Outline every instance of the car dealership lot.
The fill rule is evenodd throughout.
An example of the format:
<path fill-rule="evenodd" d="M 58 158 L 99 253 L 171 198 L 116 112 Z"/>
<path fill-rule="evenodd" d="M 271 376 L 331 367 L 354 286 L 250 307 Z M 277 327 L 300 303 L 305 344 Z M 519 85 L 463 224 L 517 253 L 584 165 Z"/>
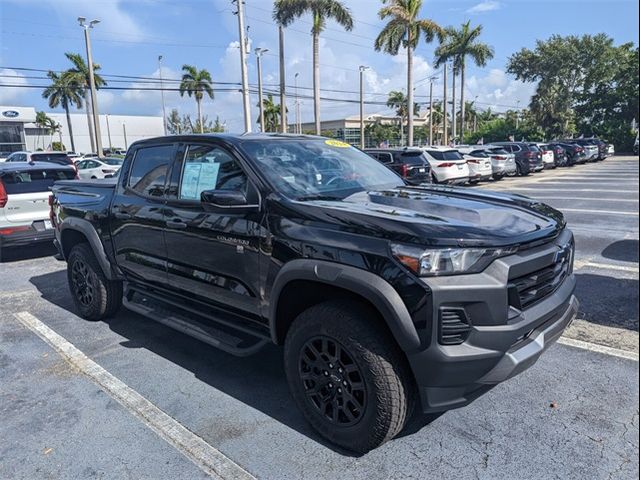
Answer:
<path fill-rule="evenodd" d="M 497 387 L 471 405 L 430 419 L 416 419 L 401 437 L 360 458 L 327 445 L 307 426 L 290 398 L 282 370 L 282 350 L 272 346 L 249 358 L 235 358 L 124 309 L 108 322 L 88 322 L 76 317 L 67 289 L 64 265 L 50 257 L 36 258 L 42 247 L 0 265 L 2 317 L 0 330 L 0 478 L 66 478 L 119 477 L 148 478 L 204 477 L 207 471 L 229 468 L 238 475 L 253 475 L 260 478 L 478 478 L 638 478 L 638 362 L 638 280 L 638 158 L 628 157 L 476 186 L 531 196 L 564 211 L 577 239 L 576 268 L 581 315 L 565 336 L 625 351 L 612 355 L 566 345 L 554 345 L 531 370 Z M 140 404 L 124 406 L 112 397 L 119 394 L 111 384 L 97 383 L 86 363 L 68 364 L 50 343 L 43 341 L 23 320 L 33 316 L 133 391 L 170 416 L 210 446 L 209 463 L 200 469 L 191 461 L 194 452 L 166 432 L 177 425 L 157 425 Z"/>

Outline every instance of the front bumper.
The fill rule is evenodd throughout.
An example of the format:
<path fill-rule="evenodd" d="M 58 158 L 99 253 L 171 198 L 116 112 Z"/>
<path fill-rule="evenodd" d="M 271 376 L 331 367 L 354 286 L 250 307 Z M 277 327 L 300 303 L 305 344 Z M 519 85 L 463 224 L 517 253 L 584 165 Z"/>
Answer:
<path fill-rule="evenodd" d="M 576 281 L 572 273 L 568 274 L 554 291 L 539 301 L 521 310 L 513 306 L 509 294 L 509 286 L 512 279 L 546 268 L 554 259 L 561 247 L 572 242 L 572 233 L 567 230 L 552 242 L 495 261 L 482 273 L 469 275 L 431 278 L 423 280 L 432 292 L 434 322 L 429 336 L 430 344 L 423 351 L 406 353 L 420 392 L 423 412 L 436 412 L 464 406 L 497 384 L 518 374 L 533 365 L 544 351 L 557 340 L 577 314 L 578 302 L 574 295 Z M 440 341 L 440 309 L 464 309 L 471 327 L 465 342 L 454 345 L 443 345 Z"/>

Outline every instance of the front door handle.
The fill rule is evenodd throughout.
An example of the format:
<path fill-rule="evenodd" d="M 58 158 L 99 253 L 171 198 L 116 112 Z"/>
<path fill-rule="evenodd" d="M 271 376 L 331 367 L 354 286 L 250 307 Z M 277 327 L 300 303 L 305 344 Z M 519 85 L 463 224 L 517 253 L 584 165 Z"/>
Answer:
<path fill-rule="evenodd" d="M 182 221 L 179 220 L 175 221 L 168 220 L 167 222 L 166 220 L 166 226 L 170 228 L 183 229 L 187 228 L 187 224 Z"/>

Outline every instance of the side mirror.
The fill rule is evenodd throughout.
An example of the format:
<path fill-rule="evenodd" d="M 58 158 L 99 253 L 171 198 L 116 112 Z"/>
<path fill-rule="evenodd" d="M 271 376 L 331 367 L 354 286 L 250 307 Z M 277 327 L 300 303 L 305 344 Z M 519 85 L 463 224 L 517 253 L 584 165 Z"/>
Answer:
<path fill-rule="evenodd" d="M 230 190 L 206 190 L 201 192 L 201 201 L 204 203 L 225 207 L 234 206 L 243 206 L 247 205 L 247 199 L 244 193 Z"/>

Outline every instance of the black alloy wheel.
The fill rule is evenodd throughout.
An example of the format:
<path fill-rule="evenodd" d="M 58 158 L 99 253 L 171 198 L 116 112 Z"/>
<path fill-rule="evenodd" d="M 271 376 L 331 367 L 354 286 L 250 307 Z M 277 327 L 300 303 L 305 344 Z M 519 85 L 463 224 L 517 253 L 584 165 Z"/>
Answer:
<path fill-rule="evenodd" d="M 317 336 L 307 341 L 303 346 L 300 352 L 299 365 L 299 373 L 308 399 L 311 403 L 326 420 L 333 424 L 340 426 L 350 426 L 356 424 L 361 418 L 366 407 L 367 399 L 367 392 L 361 371 L 347 350 L 338 341 L 326 336 Z"/>
<path fill-rule="evenodd" d="M 94 299 L 95 291 L 94 281 L 87 265 L 82 259 L 76 257 L 71 268 L 71 278 L 73 291 L 78 301 L 83 305 L 87 307 L 91 305 Z"/>

